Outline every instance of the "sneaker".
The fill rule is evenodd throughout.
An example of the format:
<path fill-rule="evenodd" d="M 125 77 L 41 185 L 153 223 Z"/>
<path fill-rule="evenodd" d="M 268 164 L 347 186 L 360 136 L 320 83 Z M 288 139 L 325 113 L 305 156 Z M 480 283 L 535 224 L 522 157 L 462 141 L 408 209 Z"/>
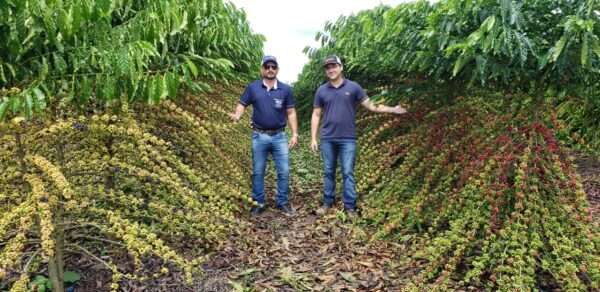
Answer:
<path fill-rule="evenodd" d="M 264 212 L 266 210 L 266 206 L 264 205 L 259 204 L 251 207 L 250 214 L 252 216 L 257 216 Z"/>
<path fill-rule="evenodd" d="M 293 209 L 286 203 L 287 204 L 277 205 L 277 209 L 278 209 L 283 212 L 288 216 L 292 216 L 295 215 L 295 210 Z"/>
<path fill-rule="evenodd" d="M 356 209 L 345 209 L 345 211 L 346 215 L 349 220 L 353 220 L 358 217 L 358 213 L 357 213 Z"/>
<path fill-rule="evenodd" d="M 318 216 L 322 216 L 324 215 L 331 209 L 332 205 L 327 204 L 323 203 L 316 211 L 316 213 Z"/>

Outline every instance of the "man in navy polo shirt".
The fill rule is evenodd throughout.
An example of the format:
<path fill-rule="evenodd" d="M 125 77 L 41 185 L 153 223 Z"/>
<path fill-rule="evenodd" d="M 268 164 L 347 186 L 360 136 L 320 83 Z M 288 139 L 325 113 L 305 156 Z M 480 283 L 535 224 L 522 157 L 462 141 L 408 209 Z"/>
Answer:
<path fill-rule="evenodd" d="M 262 58 L 261 68 L 262 78 L 251 83 L 245 88 L 234 113 L 230 114 L 230 118 L 234 121 L 239 121 L 247 106 L 253 105 L 252 124 L 252 156 L 253 160 L 252 197 L 257 204 L 251 208 L 250 214 L 254 216 L 261 214 L 266 209 L 264 180 L 267 158 L 270 153 L 273 158 L 277 173 L 277 184 L 276 207 L 290 217 L 296 212 L 289 206 L 288 199 L 289 177 L 289 149 L 298 146 L 297 117 L 291 87 L 277 80 L 278 64 L 275 56 L 266 56 Z M 285 131 L 286 117 L 292 131 L 292 137 L 288 146 L 287 135 Z"/>
<path fill-rule="evenodd" d="M 369 102 L 369 98 L 361 86 L 352 81 L 342 77 L 343 66 L 339 56 L 329 56 L 322 62 L 329 81 L 319 87 L 315 95 L 311 120 L 311 150 L 316 153 L 318 149 L 317 135 L 321 114 L 324 110 L 324 119 L 321 131 L 321 148 L 324 165 L 324 194 L 322 204 L 316 211 L 318 215 L 323 215 L 330 209 L 334 202 L 335 194 L 335 175 L 339 156 L 343 181 L 343 191 L 342 200 L 344 204 L 344 209 L 349 219 L 356 218 L 356 200 L 357 196 L 355 190 L 354 171 L 357 135 L 355 122 L 356 118 L 356 105 L 359 104 L 371 111 L 381 113 L 403 114 L 407 112 L 402 106 L 391 107 L 383 105 L 375 105 Z"/>

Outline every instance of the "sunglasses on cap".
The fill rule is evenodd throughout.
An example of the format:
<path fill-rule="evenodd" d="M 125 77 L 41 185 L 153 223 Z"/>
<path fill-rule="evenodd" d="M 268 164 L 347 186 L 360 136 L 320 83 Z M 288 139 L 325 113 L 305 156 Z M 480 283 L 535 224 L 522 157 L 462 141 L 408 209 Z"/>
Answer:
<path fill-rule="evenodd" d="M 267 64 L 263 65 L 263 68 L 267 70 L 270 69 L 277 70 L 278 68 L 278 66 L 276 65 L 270 65 Z"/>

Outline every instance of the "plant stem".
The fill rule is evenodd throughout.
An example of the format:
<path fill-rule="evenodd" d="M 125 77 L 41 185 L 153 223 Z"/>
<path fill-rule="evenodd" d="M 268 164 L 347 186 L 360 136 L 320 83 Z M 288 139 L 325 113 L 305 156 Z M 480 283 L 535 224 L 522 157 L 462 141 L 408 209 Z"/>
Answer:
<path fill-rule="evenodd" d="M 22 186 L 22 190 L 26 193 L 30 192 L 31 191 L 31 187 L 29 183 L 24 178 L 27 168 L 26 169 L 25 158 L 25 151 L 23 147 L 21 139 L 21 135 L 20 133 L 16 133 L 15 135 L 15 139 L 17 148 L 17 154 L 16 156 L 19 163 L 21 175 L 21 181 L 23 182 Z"/>

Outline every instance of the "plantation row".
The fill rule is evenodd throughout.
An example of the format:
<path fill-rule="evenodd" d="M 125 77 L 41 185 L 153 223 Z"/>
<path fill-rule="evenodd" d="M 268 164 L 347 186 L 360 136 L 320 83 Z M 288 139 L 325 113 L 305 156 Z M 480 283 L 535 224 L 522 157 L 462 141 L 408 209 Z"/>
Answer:
<path fill-rule="evenodd" d="M 186 279 L 191 283 L 193 273 L 204 258 L 203 251 L 212 248 L 225 238 L 238 223 L 237 212 L 252 201 L 247 195 L 248 176 L 239 171 L 248 156 L 237 140 L 246 136 L 244 126 L 226 123 L 226 107 L 235 102 L 238 96 L 225 88 L 218 88 L 228 99 L 205 95 L 200 98 L 180 96 L 175 102 L 165 101 L 158 107 L 118 103 L 88 116 L 79 116 L 65 109 L 58 119 L 35 119 L 27 121 L 18 117 L 2 125 L 0 160 L 6 171 L 0 181 L 2 218 L 0 222 L 0 239 L 3 243 L 0 267 L 3 288 L 13 279 L 19 279 L 11 285 L 14 291 L 24 291 L 38 269 L 41 258 L 48 259 L 48 272 L 54 286 L 59 290 L 62 277 L 65 258 L 78 252 L 98 261 L 113 273 L 112 289 L 116 290 L 121 278 L 140 280 L 162 276 L 169 272 L 168 263 L 186 271 Z M 105 246 L 110 246 L 116 262 L 127 253 L 137 268 L 129 270 L 101 257 Z M 164 259 L 163 268 L 150 275 L 136 273 L 144 267 L 144 258 L 151 255 Z M 200 249 L 182 249 L 184 243 Z"/>
<path fill-rule="evenodd" d="M 597 226 L 593 226 L 589 206 L 568 150 L 559 139 L 566 129 L 556 118 L 550 105 L 538 110 L 519 103 L 526 96 L 495 97 L 479 97 L 459 98 L 453 105 L 435 110 L 420 107 L 418 112 L 430 112 L 423 117 L 416 114 L 400 119 L 381 119 L 377 121 L 369 117 L 358 122 L 364 134 L 359 141 L 363 146 L 357 168 L 358 191 L 365 194 L 365 222 L 378 228 L 375 238 L 410 244 L 411 249 L 401 260 L 420 267 L 408 283 L 417 287 L 457 288 L 471 286 L 505 290 L 526 290 L 537 285 L 545 288 L 541 280 L 563 289 L 586 290 L 600 282 L 598 247 L 600 236 Z"/>
<path fill-rule="evenodd" d="M 362 84 L 374 100 L 391 105 L 401 103 L 410 107 L 408 116 L 396 117 L 360 114 L 357 126 L 360 132 L 356 174 L 357 190 L 364 202 L 363 223 L 378 230 L 372 239 L 384 239 L 410 246 L 410 251 L 400 256 L 399 264 L 412 270 L 404 285 L 415 290 L 482 288 L 501 290 L 563 289 L 580 291 L 599 288 L 600 282 L 600 230 L 593 219 L 571 155 L 573 149 L 599 154 L 600 98 L 598 83 L 600 64 L 600 7 L 597 1 L 479 1 L 447 0 L 432 4 L 424 0 L 392 7 L 381 6 L 327 23 L 323 32 L 317 35 L 323 46 L 319 48 L 305 48 L 310 59 L 293 88 L 298 96 L 312 96 L 325 77 L 321 63 L 325 56 L 336 53 L 342 57 L 345 77 Z M 299 99 L 300 120 L 307 118 L 312 110 L 312 98 Z"/>
<path fill-rule="evenodd" d="M 227 123 L 226 114 L 239 97 L 240 82 L 257 76 L 256 62 L 262 55 L 263 36 L 251 33 L 244 13 L 231 4 L 216 0 L 192 1 L 101 0 L 97 1 L 31 1 L 3 1 L 0 7 L 0 100 L 0 242 L 0 290 L 25 291 L 29 289 L 62 291 L 70 274 L 64 260 L 79 254 L 112 272 L 111 290 L 117 290 L 124 279 L 143 280 L 164 276 L 172 269 L 183 270 L 189 284 L 208 251 L 218 245 L 238 224 L 237 213 L 251 202 L 247 195 L 248 175 L 240 171 L 249 156 L 239 145 L 247 130 L 244 125 Z M 158 258 L 161 264 L 148 272 L 144 266 Z"/>

